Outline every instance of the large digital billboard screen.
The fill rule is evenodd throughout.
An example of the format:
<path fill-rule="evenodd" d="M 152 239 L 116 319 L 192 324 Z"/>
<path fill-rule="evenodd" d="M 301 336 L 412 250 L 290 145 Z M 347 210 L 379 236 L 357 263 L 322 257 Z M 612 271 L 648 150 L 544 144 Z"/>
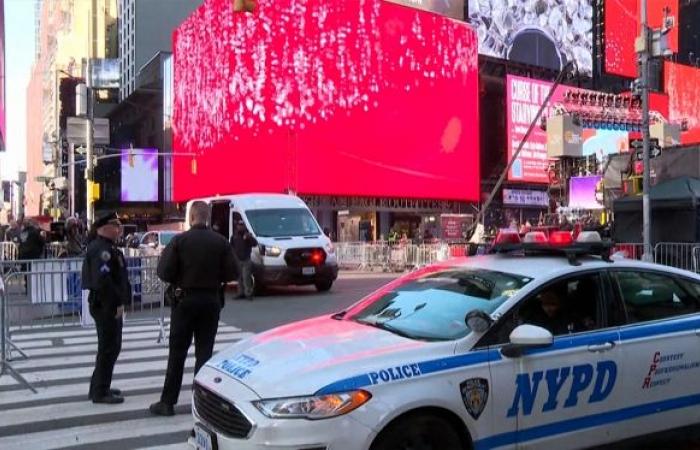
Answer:
<path fill-rule="evenodd" d="M 454 19 L 463 20 L 464 18 L 464 10 L 465 0 L 386 0 L 396 3 L 440 14 Z"/>
<path fill-rule="evenodd" d="M 602 197 L 597 194 L 598 186 L 603 176 L 583 176 L 581 177 L 572 177 L 569 181 L 569 208 L 575 209 L 592 210 L 603 209 Z"/>
<path fill-rule="evenodd" d="M 477 28 L 479 40 L 479 52 L 485 55 L 558 70 L 562 68 L 569 61 L 575 61 L 580 73 L 590 75 L 592 70 L 593 32 L 593 0 L 548 0 L 530 1 L 470 0 L 468 11 L 470 22 Z"/>
<path fill-rule="evenodd" d="M 605 62 L 605 71 L 611 74 L 633 78 L 638 76 L 637 63 L 637 56 L 635 52 L 635 40 L 640 32 L 640 0 L 605 0 L 604 9 L 604 28 L 605 44 L 604 48 Z M 647 7 L 649 25 L 653 28 L 659 28 L 663 25 L 664 9 L 668 7 L 669 15 L 674 16 L 678 25 L 679 0 L 650 0 Z M 679 45 L 678 34 L 678 28 L 676 25 L 668 34 L 668 41 L 669 47 L 674 53 L 678 52 Z"/>
<path fill-rule="evenodd" d="M 121 202 L 156 202 L 159 200 L 158 149 L 123 149 L 121 155 Z"/>
<path fill-rule="evenodd" d="M 517 149 L 553 84 L 549 82 L 508 75 L 506 81 L 507 120 L 506 124 L 508 137 L 508 155 L 509 161 Z M 536 125 L 524 145 L 519 157 L 514 163 L 508 175 L 508 180 L 535 183 L 549 183 L 548 171 L 549 163 L 547 152 L 547 132 Z M 620 130 L 584 129 L 582 134 L 583 144 L 583 155 L 595 155 L 601 161 L 606 155 L 629 151 L 629 132 Z M 560 85 L 555 91 L 543 116 L 549 116 L 553 107 L 562 101 L 567 90 L 582 90 L 568 86 Z"/>
<path fill-rule="evenodd" d="M 477 47 L 476 34 L 468 25 L 437 15 L 379 0 L 343 2 L 320 2 L 309 0 L 261 0 L 254 14 L 233 13 L 230 0 L 208 0 L 179 27 L 174 36 L 174 152 L 196 154 L 192 157 L 174 157 L 174 197 L 177 202 L 201 196 L 257 191 L 278 192 L 289 190 L 302 194 L 469 200 L 479 200 L 479 136 Z"/>
<path fill-rule="evenodd" d="M 692 67 L 674 63 L 666 62 L 664 68 L 665 89 L 669 98 L 669 114 L 668 119 L 672 122 L 680 122 L 687 119 L 688 127 L 688 131 L 681 134 L 681 140 L 682 144 L 700 143 L 700 68 Z"/>

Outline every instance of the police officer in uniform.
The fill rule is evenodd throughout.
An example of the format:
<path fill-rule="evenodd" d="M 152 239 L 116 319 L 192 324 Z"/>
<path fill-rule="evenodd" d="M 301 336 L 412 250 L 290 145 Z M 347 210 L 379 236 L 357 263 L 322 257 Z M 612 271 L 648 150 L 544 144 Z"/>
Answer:
<path fill-rule="evenodd" d="M 124 401 L 120 391 L 110 388 L 114 366 L 121 350 L 122 339 L 123 311 L 124 305 L 129 303 L 131 298 L 131 288 L 124 256 L 115 244 L 121 233 L 121 224 L 116 213 L 112 212 L 100 217 L 93 225 L 97 235 L 90 243 L 87 249 L 82 268 L 82 288 L 89 291 L 89 301 L 90 313 L 95 321 L 98 339 L 98 349 L 95 366 L 90 385 L 89 398 L 95 403 L 118 404 Z"/>
<path fill-rule="evenodd" d="M 209 218 L 209 206 L 203 202 L 193 202 L 190 209 L 190 219 L 191 229 L 175 237 L 164 250 L 158 265 L 158 276 L 165 282 L 175 286 L 177 292 L 172 303 L 168 364 L 164 386 L 160 401 L 150 405 L 151 414 L 162 416 L 172 416 L 179 396 L 187 353 L 194 337 L 195 343 L 195 375 L 212 355 L 222 303 L 220 294 L 224 284 L 236 279 L 236 271 L 232 248 L 223 236 L 208 228 Z"/>

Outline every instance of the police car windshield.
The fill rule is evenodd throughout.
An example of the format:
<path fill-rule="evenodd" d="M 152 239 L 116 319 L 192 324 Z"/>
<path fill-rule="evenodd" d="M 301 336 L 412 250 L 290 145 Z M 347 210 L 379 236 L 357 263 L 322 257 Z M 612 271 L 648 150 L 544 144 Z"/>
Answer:
<path fill-rule="evenodd" d="M 364 324 L 384 329 L 402 336 L 420 340 L 455 340 L 465 336 L 471 331 L 465 322 L 466 315 L 473 310 L 480 310 L 489 314 L 533 279 L 527 277 L 488 270 L 464 268 L 433 273 L 417 279 L 411 279 L 388 290 L 381 290 L 358 312 L 352 314 L 349 319 Z"/>
<path fill-rule="evenodd" d="M 311 213 L 306 208 L 285 208 L 283 209 L 269 209 L 247 210 L 245 213 L 257 237 L 286 237 L 309 236 L 319 236 L 321 233 Z"/>
<path fill-rule="evenodd" d="M 175 236 L 178 233 L 172 232 L 165 232 L 160 234 L 160 239 L 161 243 L 163 246 L 167 246 Z"/>

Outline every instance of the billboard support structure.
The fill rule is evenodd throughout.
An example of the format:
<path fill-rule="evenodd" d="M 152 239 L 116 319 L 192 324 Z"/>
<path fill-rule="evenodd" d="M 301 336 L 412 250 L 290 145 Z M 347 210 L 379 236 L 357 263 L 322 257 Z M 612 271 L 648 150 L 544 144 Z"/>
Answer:
<path fill-rule="evenodd" d="M 501 174 L 493 189 L 491 191 L 486 201 L 482 206 L 472 227 L 473 228 L 484 220 L 485 214 L 493 201 L 511 169 L 514 163 L 517 159 L 524 146 L 535 127 L 539 122 L 541 117 L 555 92 L 557 88 L 562 82 L 567 74 L 572 68 L 576 69 L 575 63 L 570 60 L 559 74 L 531 123 L 527 131 L 521 140 L 516 151 L 512 155 L 507 165 Z"/>

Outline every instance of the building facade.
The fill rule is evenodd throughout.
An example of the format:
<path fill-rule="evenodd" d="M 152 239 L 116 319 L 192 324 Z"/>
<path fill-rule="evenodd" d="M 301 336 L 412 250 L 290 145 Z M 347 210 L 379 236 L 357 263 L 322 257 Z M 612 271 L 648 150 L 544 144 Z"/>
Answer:
<path fill-rule="evenodd" d="M 60 92 L 62 80 L 69 78 L 85 78 L 88 57 L 108 59 L 117 57 L 117 15 L 116 0 L 53 0 L 37 2 L 37 47 L 35 60 L 28 89 L 27 180 L 27 216 L 50 214 L 56 218 L 66 215 L 68 186 L 65 177 L 65 169 L 62 165 L 67 147 L 62 129 Z"/>

